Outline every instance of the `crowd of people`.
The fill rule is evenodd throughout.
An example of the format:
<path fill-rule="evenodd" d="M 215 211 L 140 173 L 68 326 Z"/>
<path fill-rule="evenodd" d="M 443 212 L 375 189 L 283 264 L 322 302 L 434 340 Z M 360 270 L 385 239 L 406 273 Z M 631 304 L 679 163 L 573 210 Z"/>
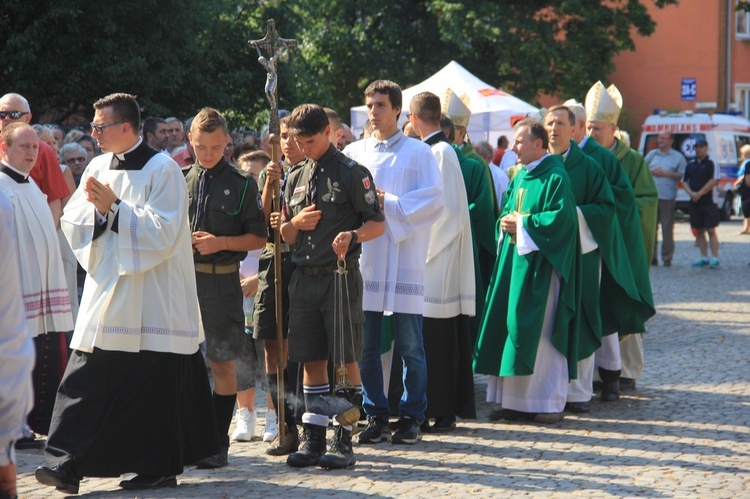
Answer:
<path fill-rule="evenodd" d="M 231 442 L 257 439 L 256 386 L 268 393 L 263 438 L 270 456 L 285 456 L 289 467 L 347 468 L 356 464 L 353 443 L 417 445 L 423 434 L 450 434 L 463 419 L 477 418 L 473 374 L 488 375 L 487 401 L 498 404 L 489 420 L 557 423 L 565 412 L 588 413 L 596 385 L 603 403 L 618 400 L 621 389 L 634 389 L 643 372 L 642 335 L 654 310 L 648 268 L 654 257 L 658 197 L 654 176 L 644 158 L 616 136 L 622 97 L 614 86 L 593 85 L 583 104 L 572 100 L 516 124 L 512 141 L 502 136 L 496 149 L 470 140 L 466 131 L 472 113 L 458 95 L 422 92 L 406 103 L 396 82 L 377 80 L 364 90 L 369 124 L 358 139 L 333 110 L 309 103 L 281 113 L 278 147 L 268 134 L 232 134 L 222 113 L 206 107 L 184 123 L 174 118 L 142 117 L 134 96 L 116 93 L 96 101 L 89 133 L 52 126 L 31 126 L 30 104 L 18 93 L 0 97 L 2 242 L 14 266 L 3 277 L 2 387 L 0 481 L 6 494 L 14 494 L 13 448 L 45 447 L 45 462 L 35 473 L 38 482 L 75 495 L 83 477 L 137 475 L 119 484 L 128 491 L 173 486 L 186 465 L 215 469 L 229 464 Z M 694 170 L 689 168 L 685 179 L 701 196 L 711 188 L 692 184 Z M 664 262 L 672 261 L 665 234 Z M 281 281 L 274 280 L 275 265 L 281 265 Z"/>

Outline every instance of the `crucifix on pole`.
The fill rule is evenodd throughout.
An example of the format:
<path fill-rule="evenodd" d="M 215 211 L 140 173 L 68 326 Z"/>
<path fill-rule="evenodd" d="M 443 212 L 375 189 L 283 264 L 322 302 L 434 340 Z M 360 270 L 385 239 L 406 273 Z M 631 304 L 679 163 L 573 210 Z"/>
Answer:
<path fill-rule="evenodd" d="M 263 66 L 267 73 L 265 88 L 265 93 L 270 105 L 269 129 L 270 139 L 272 146 L 272 162 L 279 164 L 281 159 L 279 144 L 280 128 L 278 110 L 278 77 L 277 68 L 279 55 L 288 47 L 296 47 L 297 41 L 293 39 L 285 39 L 278 36 L 273 19 L 268 19 L 267 24 L 267 33 L 263 39 L 248 41 L 249 45 L 257 50 L 259 63 Z M 281 248 L 281 242 L 280 233 L 278 227 L 273 231 L 274 241 L 274 279 L 276 330 L 277 349 L 278 355 L 276 360 L 277 392 L 276 406 L 278 417 L 279 433 L 279 442 L 282 447 L 286 445 L 285 408 L 284 398 L 285 394 L 284 378 L 283 373 L 286 363 L 283 335 L 283 316 Z M 280 209 L 280 181 L 274 180 L 272 185 L 273 189 L 273 212 L 279 213 Z"/>

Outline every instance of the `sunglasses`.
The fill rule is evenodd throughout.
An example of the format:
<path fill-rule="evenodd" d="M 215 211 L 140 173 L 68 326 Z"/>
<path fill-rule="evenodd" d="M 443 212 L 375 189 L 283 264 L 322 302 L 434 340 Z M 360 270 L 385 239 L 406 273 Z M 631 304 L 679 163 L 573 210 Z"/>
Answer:
<path fill-rule="evenodd" d="M 65 159 L 67 160 L 64 161 L 69 164 L 74 163 L 83 163 L 87 160 L 86 159 L 85 157 L 73 157 Z"/>
<path fill-rule="evenodd" d="M 4 112 L 0 112 L 0 119 L 5 119 L 9 117 L 15 120 L 20 118 L 25 115 L 29 114 L 29 112 L 15 111 L 2 111 Z"/>

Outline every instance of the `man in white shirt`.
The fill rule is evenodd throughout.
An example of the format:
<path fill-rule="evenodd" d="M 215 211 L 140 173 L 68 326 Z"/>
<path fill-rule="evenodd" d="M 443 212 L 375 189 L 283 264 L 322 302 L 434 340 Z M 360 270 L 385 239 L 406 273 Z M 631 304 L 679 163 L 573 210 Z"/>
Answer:
<path fill-rule="evenodd" d="M 443 208 L 443 185 L 440 171 L 429 146 L 406 136 L 400 131 L 397 123 L 402 107 L 401 91 L 397 84 L 386 80 L 378 80 L 369 85 L 365 92 L 369 120 L 374 127 L 373 136 L 349 145 L 343 152 L 370 170 L 377 188 L 377 198 L 385 214 L 387 232 L 380 238 L 364 243 L 360 266 L 364 282 L 363 308 L 365 312 L 362 358 L 359 362 L 363 388 L 363 407 L 368 418 L 368 426 L 359 436 L 359 443 L 375 443 L 390 439 L 394 443 L 414 444 L 422 438 L 419 426 L 423 421 L 426 407 L 426 364 L 422 336 L 422 316 L 424 309 L 425 266 L 431 226 L 439 217 Z M 383 375 L 380 358 L 381 323 L 384 313 L 394 315 L 396 348 L 404 361 L 404 395 L 400 402 L 398 427 L 392 438 L 388 423 L 390 410 L 383 388 Z"/>

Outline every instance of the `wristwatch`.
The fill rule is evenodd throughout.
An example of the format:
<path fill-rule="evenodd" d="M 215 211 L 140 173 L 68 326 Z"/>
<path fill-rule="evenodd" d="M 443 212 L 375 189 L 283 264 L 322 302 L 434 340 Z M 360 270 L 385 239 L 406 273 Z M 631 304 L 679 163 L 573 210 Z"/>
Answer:
<path fill-rule="evenodd" d="M 350 246 L 356 244 L 358 241 L 358 233 L 357 235 L 356 231 L 352 230 L 351 232 L 350 230 L 351 237 Z"/>
<path fill-rule="evenodd" d="M 110 205 L 109 211 L 113 212 L 113 213 L 117 210 L 119 203 L 120 205 L 121 200 L 118 198 L 117 200 Z"/>

